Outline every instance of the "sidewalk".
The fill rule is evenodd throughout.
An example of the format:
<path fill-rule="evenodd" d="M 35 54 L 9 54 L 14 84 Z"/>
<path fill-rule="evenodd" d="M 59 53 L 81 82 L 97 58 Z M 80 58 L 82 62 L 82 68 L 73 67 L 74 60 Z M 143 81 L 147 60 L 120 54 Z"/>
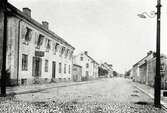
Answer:
<path fill-rule="evenodd" d="M 137 88 L 149 96 L 153 99 L 154 99 L 154 88 L 146 85 L 145 84 L 141 84 L 136 82 L 133 82 L 136 88 Z M 161 89 L 161 105 L 167 109 L 167 97 L 163 97 L 163 92 Z"/>
<path fill-rule="evenodd" d="M 17 95 L 21 94 L 32 93 L 39 92 L 43 90 L 49 89 L 62 87 L 66 87 L 75 85 L 79 85 L 91 83 L 96 82 L 94 81 L 105 80 L 103 79 L 98 79 L 94 80 L 87 81 L 75 82 L 72 81 L 68 82 L 60 82 L 56 83 L 40 84 L 28 85 L 24 86 L 8 87 L 7 88 L 7 95 Z"/>

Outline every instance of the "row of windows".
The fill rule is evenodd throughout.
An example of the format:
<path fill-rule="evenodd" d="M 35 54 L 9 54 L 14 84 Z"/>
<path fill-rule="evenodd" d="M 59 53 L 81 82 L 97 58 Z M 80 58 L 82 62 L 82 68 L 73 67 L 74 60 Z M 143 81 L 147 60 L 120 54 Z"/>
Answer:
<path fill-rule="evenodd" d="M 62 56 L 64 53 L 65 57 L 68 57 L 68 54 L 70 59 L 71 59 L 73 52 L 74 51 L 69 51 L 71 50 L 65 47 L 60 45 L 59 43 L 53 42 L 52 47 L 51 49 L 51 40 L 47 38 L 45 38 L 45 36 L 41 34 L 39 34 L 35 32 L 35 44 L 37 49 L 41 49 L 40 48 L 43 44 L 44 43 L 46 50 L 46 52 L 50 52 L 48 51 L 51 50 L 53 47 L 53 51 L 55 55 L 59 50 L 60 55 L 58 56 Z M 24 44 L 28 45 L 32 38 L 32 33 L 33 35 L 32 29 L 31 29 L 27 27 L 26 26 L 25 31 L 24 29 L 22 34 L 23 40 L 23 44 Z"/>
<path fill-rule="evenodd" d="M 22 54 L 22 71 L 28 71 L 28 55 L 24 54 Z M 44 68 L 45 72 L 48 72 L 49 64 L 49 62 L 46 58 L 45 63 L 45 67 Z M 59 73 L 62 73 L 62 63 L 59 63 Z M 67 64 L 64 64 L 64 74 L 66 74 L 67 72 Z M 68 65 L 68 74 L 72 73 L 71 72 L 71 68 L 70 65 Z"/>

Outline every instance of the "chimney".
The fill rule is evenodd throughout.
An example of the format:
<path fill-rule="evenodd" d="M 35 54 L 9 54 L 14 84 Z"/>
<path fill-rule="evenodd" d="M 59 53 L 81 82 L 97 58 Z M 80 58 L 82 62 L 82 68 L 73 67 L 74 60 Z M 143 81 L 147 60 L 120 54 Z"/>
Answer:
<path fill-rule="evenodd" d="M 49 28 L 49 23 L 46 21 L 42 21 L 42 25 L 47 29 Z"/>
<path fill-rule="evenodd" d="M 153 53 L 154 52 L 150 51 L 148 53 L 147 51 L 147 56 Z"/>
<path fill-rule="evenodd" d="M 23 8 L 23 13 L 28 16 L 31 17 L 31 9 L 30 9 L 26 7 L 27 8 Z"/>
<path fill-rule="evenodd" d="M 88 51 L 85 51 L 84 54 L 87 55 L 88 55 Z"/>

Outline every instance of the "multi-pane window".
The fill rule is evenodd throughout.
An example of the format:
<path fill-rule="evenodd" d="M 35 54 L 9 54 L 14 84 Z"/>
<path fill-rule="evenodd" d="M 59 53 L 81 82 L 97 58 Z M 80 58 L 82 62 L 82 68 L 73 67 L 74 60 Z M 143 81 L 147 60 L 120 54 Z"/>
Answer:
<path fill-rule="evenodd" d="M 46 51 L 48 52 L 51 47 L 51 40 L 47 39 L 46 42 Z"/>
<path fill-rule="evenodd" d="M 59 51 L 58 50 L 59 43 L 56 43 L 55 48 L 55 52 Z"/>
<path fill-rule="evenodd" d="M 73 54 L 73 51 L 71 51 L 69 57 L 69 59 L 71 59 Z"/>
<path fill-rule="evenodd" d="M 41 48 L 39 47 L 43 44 L 44 36 L 42 34 L 39 34 L 38 38 L 37 36 L 37 48 Z"/>
<path fill-rule="evenodd" d="M 32 30 L 30 28 L 26 27 L 25 37 L 24 38 L 24 42 L 23 43 L 28 45 L 28 42 L 31 40 L 32 36 Z"/>
<path fill-rule="evenodd" d="M 28 55 L 24 54 L 22 54 L 22 69 L 23 71 L 27 71 L 28 69 Z"/>
<path fill-rule="evenodd" d="M 64 73 L 66 73 L 66 64 L 64 64 Z"/>
<path fill-rule="evenodd" d="M 70 49 L 66 49 L 65 56 L 65 58 L 67 58 L 69 50 Z"/>
<path fill-rule="evenodd" d="M 69 70 L 68 71 L 70 72 L 68 72 L 70 75 L 71 69 L 70 64 L 69 66 Z"/>
<path fill-rule="evenodd" d="M 65 50 L 65 47 L 62 47 L 60 52 L 60 56 L 62 56 Z"/>
<path fill-rule="evenodd" d="M 62 65 L 63 64 L 59 63 L 59 73 L 61 73 L 62 69 Z"/>
<path fill-rule="evenodd" d="M 45 60 L 45 72 L 48 72 L 48 60 Z"/>

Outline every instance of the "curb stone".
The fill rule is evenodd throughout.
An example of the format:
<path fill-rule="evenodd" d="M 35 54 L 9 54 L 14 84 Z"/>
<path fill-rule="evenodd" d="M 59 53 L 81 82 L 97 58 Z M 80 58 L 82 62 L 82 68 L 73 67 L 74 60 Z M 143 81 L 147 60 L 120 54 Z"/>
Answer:
<path fill-rule="evenodd" d="M 138 86 L 134 85 L 135 87 L 147 95 L 153 99 L 154 99 L 154 96 L 150 93 L 147 92 Z M 165 103 L 165 102 L 161 100 L 162 109 L 163 108 L 166 112 L 167 110 L 167 103 Z"/>

